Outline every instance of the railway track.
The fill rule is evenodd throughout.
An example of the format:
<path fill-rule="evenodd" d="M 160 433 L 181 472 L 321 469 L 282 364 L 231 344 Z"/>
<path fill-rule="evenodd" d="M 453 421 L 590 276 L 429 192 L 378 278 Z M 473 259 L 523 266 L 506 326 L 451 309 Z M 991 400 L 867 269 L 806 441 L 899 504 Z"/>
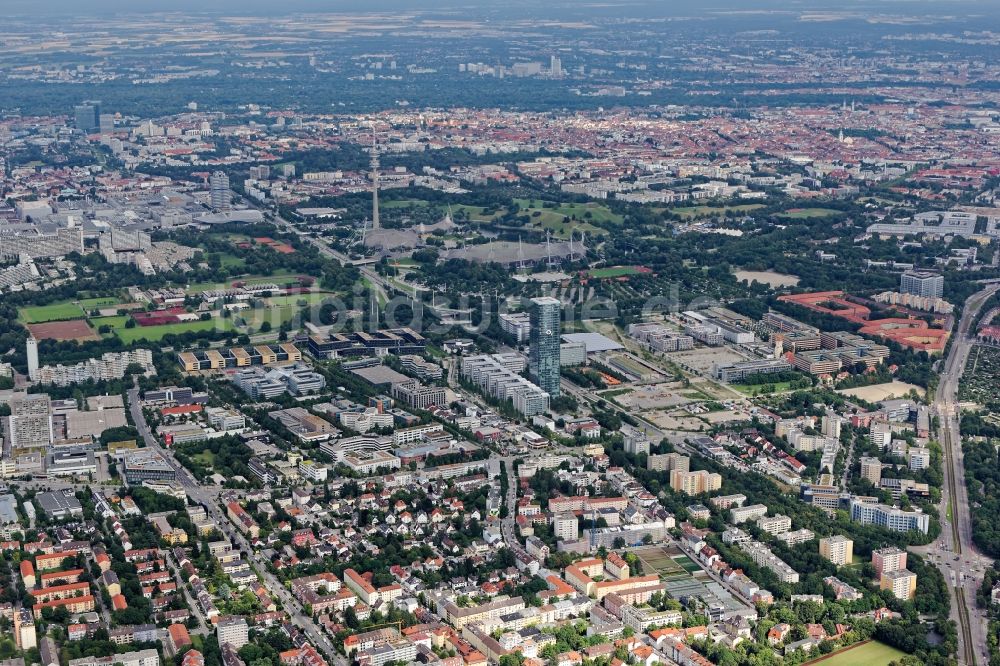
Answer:
<path fill-rule="evenodd" d="M 973 641 L 972 632 L 970 626 L 971 621 L 969 615 L 965 597 L 965 592 L 963 588 L 957 586 L 956 591 L 956 597 L 958 605 L 959 623 L 959 628 L 962 633 L 962 658 L 958 663 L 967 666 L 976 666 L 976 652 Z"/>

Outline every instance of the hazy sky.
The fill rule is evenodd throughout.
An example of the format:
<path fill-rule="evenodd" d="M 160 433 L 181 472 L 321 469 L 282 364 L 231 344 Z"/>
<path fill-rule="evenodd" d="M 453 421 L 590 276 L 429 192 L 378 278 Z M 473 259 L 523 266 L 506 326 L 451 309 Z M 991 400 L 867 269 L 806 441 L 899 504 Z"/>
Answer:
<path fill-rule="evenodd" d="M 567 14 L 586 13 L 589 2 L 561 0 L 542 2 L 535 0 L 509 0 L 499 4 L 494 0 L 207 0 L 78 0 L 1 0 L 5 14 L 76 14 L 136 13 L 171 10 L 242 14 L 277 14 L 302 11 L 354 11 L 407 10 L 446 8 L 450 9 L 465 8 L 473 14 L 482 9 L 492 10 L 499 6 L 511 9 L 521 8 L 527 11 L 543 7 L 548 11 L 563 9 Z M 598 0 L 592 4 L 599 6 L 620 5 L 623 13 L 629 13 L 629 8 L 647 15 L 651 10 L 670 14 L 717 7 L 742 8 L 797 9 L 810 8 L 835 10 L 875 7 L 882 11 L 931 13 L 1000 11 L 1000 0 L 840 0 L 833 2 L 826 0 Z"/>
<path fill-rule="evenodd" d="M 82 0 L 1 0 L 4 14 L 32 15 L 93 15 L 175 10 L 235 14 L 282 14 L 290 12 L 432 10 L 436 9 L 463 10 L 472 15 L 496 12 L 499 7 L 504 14 L 519 11 L 528 15 L 540 13 L 547 14 L 584 15 L 595 11 L 599 13 L 617 12 L 623 15 L 660 13 L 664 15 L 699 12 L 718 8 L 819 9 L 832 10 L 855 9 L 870 9 L 892 13 L 924 13 L 961 15 L 965 13 L 1000 12 L 1000 0 L 598 0 L 594 2 L 563 0 L 506 0 L 500 3 L 492 0 Z"/>

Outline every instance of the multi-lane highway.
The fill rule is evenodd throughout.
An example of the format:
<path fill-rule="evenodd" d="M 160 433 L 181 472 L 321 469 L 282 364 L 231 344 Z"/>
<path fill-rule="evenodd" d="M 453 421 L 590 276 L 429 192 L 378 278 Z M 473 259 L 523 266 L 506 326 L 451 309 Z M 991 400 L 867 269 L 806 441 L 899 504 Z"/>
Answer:
<path fill-rule="evenodd" d="M 945 478 L 945 492 L 940 509 L 943 526 L 942 535 L 937 541 L 924 548 L 914 550 L 925 553 L 942 571 L 952 592 L 952 615 L 959 627 L 958 663 L 967 666 L 988 664 L 987 639 L 987 619 L 975 602 L 976 591 L 991 560 L 978 551 L 973 542 L 970 509 L 966 486 L 960 427 L 960 410 L 957 399 L 958 388 L 973 342 L 974 332 L 969 329 L 986 301 L 1000 286 L 991 284 L 968 300 L 953 338 L 949 354 L 945 360 L 933 406 L 934 412 L 939 420 L 938 437 L 943 450 Z"/>

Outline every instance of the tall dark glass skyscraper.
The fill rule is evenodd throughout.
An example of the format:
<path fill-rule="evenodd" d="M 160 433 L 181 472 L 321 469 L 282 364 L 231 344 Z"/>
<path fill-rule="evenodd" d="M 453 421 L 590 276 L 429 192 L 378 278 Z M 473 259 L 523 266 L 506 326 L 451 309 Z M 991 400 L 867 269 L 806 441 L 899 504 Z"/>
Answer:
<path fill-rule="evenodd" d="M 90 132 L 99 128 L 101 111 L 101 103 L 98 101 L 86 101 L 74 107 L 75 126 L 82 131 L 86 132 Z"/>
<path fill-rule="evenodd" d="M 560 346 L 561 304 L 559 300 L 549 297 L 540 297 L 531 299 L 529 311 L 530 330 L 529 335 L 529 373 L 531 380 L 552 397 L 560 395 Z"/>

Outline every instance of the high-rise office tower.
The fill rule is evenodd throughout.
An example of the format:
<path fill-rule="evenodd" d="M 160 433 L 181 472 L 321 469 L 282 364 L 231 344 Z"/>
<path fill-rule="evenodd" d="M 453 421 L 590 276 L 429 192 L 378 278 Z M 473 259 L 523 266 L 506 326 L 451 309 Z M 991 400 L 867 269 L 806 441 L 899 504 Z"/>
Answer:
<path fill-rule="evenodd" d="M 529 336 L 529 374 L 532 380 L 551 397 L 560 395 L 560 346 L 561 304 L 559 300 L 549 297 L 531 298 L 529 310 L 530 331 Z"/>
<path fill-rule="evenodd" d="M 561 59 L 557 55 L 552 55 L 550 59 L 550 75 L 555 78 L 561 77 L 562 75 Z"/>
<path fill-rule="evenodd" d="M 26 351 L 28 371 L 29 378 L 34 381 L 37 381 L 39 372 L 39 368 L 38 345 L 37 340 L 33 337 L 29 337 L 26 342 Z"/>
<path fill-rule="evenodd" d="M 100 125 L 101 106 L 99 101 L 85 101 L 74 107 L 74 112 L 75 124 L 78 129 L 85 132 L 89 132 L 98 129 Z"/>
<path fill-rule="evenodd" d="M 99 115 L 98 123 L 99 127 L 98 128 L 101 135 L 108 135 L 114 133 L 114 115 L 103 113 Z"/>
<path fill-rule="evenodd" d="M 229 210 L 231 206 L 231 195 L 228 175 L 222 171 L 215 171 L 210 178 L 210 190 L 211 206 L 213 210 L 220 211 Z"/>

